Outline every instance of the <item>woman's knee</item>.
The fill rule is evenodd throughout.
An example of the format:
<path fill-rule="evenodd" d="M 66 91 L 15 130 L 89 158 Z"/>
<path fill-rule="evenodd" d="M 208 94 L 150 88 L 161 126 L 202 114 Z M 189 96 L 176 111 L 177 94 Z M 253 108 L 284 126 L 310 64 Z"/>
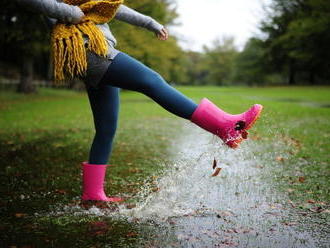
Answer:
<path fill-rule="evenodd" d="M 111 140 L 115 135 L 117 129 L 117 125 L 115 124 L 111 125 L 98 125 L 95 127 L 96 135 L 96 136 Z"/>

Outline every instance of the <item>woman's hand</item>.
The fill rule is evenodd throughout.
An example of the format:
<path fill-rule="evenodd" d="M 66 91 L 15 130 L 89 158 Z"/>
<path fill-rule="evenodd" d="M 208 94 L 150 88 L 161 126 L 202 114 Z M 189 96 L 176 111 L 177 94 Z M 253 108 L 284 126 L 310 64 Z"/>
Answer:
<path fill-rule="evenodd" d="M 164 41 L 168 39 L 169 35 L 168 30 L 165 28 L 163 28 L 156 34 L 159 40 L 163 40 Z"/>
<path fill-rule="evenodd" d="M 76 15 L 75 18 L 68 18 L 67 22 L 68 21 L 70 23 L 74 24 L 78 24 L 84 21 L 84 18 L 85 16 L 83 12 L 78 6 L 73 6 L 76 7 L 76 13 L 75 11 Z"/>

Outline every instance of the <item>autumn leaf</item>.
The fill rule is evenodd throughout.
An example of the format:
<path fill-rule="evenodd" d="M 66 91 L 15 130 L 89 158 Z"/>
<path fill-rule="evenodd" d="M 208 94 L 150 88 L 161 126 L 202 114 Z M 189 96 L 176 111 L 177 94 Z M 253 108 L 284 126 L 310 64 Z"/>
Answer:
<path fill-rule="evenodd" d="M 325 209 L 324 209 L 320 206 L 316 207 L 313 207 L 309 209 L 311 212 L 317 213 L 321 213 L 325 211 Z"/>
<path fill-rule="evenodd" d="M 212 174 L 212 177 L 214 177 L 218 176 L 222 169 L 223 168 L 216 168 L 215 172 Z"/>
<path fill-rule="evenodd" d="M 283 157 L 279 156 L 277 158 L 276 156 L 276 161 L 283 162 L 284 162 L 285 159 Z"/>
<path fill-rule="evenodd" d="M 89 227 L 89 231 L 91 235 L 95 236 L 104 235 L 107 231 L 111 229 L 107 223 L 103 221 L 96 221 L 98 222 L 94 222 L 90 223 Z"/>
<path fill-rule="evenodd" d="M 300 183 L 304 183 L 306 179 L 304 179 L 306 178 L 302 176 L 298 178 L 298 180 Z"/>
<path fill-rule="evenodd" d="M 155 187 L 150 190 L 153 192 L 158 192 L 159 190 L 159 188 L 157 187 Z"/>
<path fill-rule="evenodd" d="M 143 171 L 141 169 L 135 168 L 131 168 L 127 171 L 129 171 L 129 173 L 140 173 Z"/>
<path fill-rule="evenodd" d="M 134 232 L 130 232 L 126 234 L 126 237 L 134 237 L 138 236 L 138 234 Z"/>
<path fill-rule="evenodd" d="M 17 213 L 16 212 L 15 217 L 20 218 L 27 216 L 27 214 L 21 213 Z"/>
<path fill-rule="evenodd" d="M 68 193 L 66 192 L 68 191 L 64 190 L 56 189 L 55 192 L 59 194 L 63 194 L 63 195 Z"/>
<path fill-rule="evenodd" d="M 294 226 L 298 224 L 295 222 L 284 222 L 283 224 L 287 226 Z"/>
<path fill-rule="evenodd" d="M 136 207 L 136 204 L 129 204 L 127 205 L 126 206 L 127 209 L 132 209 Z"/>

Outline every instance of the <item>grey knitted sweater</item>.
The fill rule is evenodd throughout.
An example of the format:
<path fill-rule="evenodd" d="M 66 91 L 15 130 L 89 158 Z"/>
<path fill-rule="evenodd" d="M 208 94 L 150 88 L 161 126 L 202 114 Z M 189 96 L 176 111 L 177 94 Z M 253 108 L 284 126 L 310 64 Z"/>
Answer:
<path fill-rule="evenodd" d="M 57 20 L 66 23 L 75 23 L 79 22 L 83 14 L 79 7 L 66 4 L 59 0 L 18 0 L 16 1 L 30 9 L 42 14 L 48 17 L 55 24 Z M 114 48 L 116 46 L 117 42 L 110 29 L 108 23 L 97 25 L 104 34 L 108 44 L 108 54 L 105 59 L 90 53 L 88 55 L 88 67 L 86 76 L 84 79 L 85 83 L 90 86 L 97 86 L 98 83 L 103 76 L 112 60 L 119 52 L 119 51 Z M 142 14 L 122 4 L 115 15 L 115 19 L 122 21 L 141 27 L 145 28 L 153 32 L 158 33 L 164 27 L 151 17 Z"/>

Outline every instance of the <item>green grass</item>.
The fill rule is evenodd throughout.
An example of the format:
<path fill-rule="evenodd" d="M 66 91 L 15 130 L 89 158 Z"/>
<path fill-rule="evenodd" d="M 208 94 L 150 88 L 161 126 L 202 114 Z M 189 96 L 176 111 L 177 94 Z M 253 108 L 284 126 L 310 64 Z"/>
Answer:
<path fill-rule="evenodd" d="M 128 238 L 132 232 L 140 232 L 139 227 L 123 222 L 94 217 L 74 218 L 70 216 L 54 217 L 35 217 L 34 213 L 48 213 L 59 205 L 75 204 L 79 199 L 80 194 L 81 174 L 80 162 L 87 160 L 89 147 L 93 137 L 93 121 L 86 94 L 62 90 L 40 89 L 38 94 L 26 96 L 7 91 L 0 92 L 0 151 L 1 165 L 0 208 L 1 212 L 0 241 L 8 245 L 30 245 L 63 247 L 88 232 L 79 244 L 85 247 L 91 246 L 100 247 L 105 243 L 120 245 L 116 238 L 121 237 L 124 247 L 135 246 L 138 240 Z M 280 163 L 282 169 L 276 177 L 282 190 L 290 189 L 290 197 L 298 206 L 310 199 L 328 204 L 330 200 L 329 186 L 330 182 L 329 156 L 330 152 L 330 87 L 227 88 L 207 87 L 180 87 L 179 89 L 197 102 L 203 97 L 207 97 L 228 112 L 239 113 L 245 110 L 253 103 L 262 103 L 265 107 L 263 116 L 251 133 L 251 138 L 268 144 L 279 142 L 285 146 L 285 160 Z M 154 177 L 160 174 L 168 159 L 167 149 L 172 145 L 173 137 L 179 133 L 182 124 L 179 120 L 142 95 L 130 92 L 122 92 L 120 119 L 111 163 L 113 166 L 108 174 L 107 192 L 111 194 L 122 194 L 128 198 L 128 202 L 135 201 L 142 184 L 149 183 L 152 190 Z M 109 235 L 94 236 L 90 223 L 101 220 L 112 226 Z"/>

